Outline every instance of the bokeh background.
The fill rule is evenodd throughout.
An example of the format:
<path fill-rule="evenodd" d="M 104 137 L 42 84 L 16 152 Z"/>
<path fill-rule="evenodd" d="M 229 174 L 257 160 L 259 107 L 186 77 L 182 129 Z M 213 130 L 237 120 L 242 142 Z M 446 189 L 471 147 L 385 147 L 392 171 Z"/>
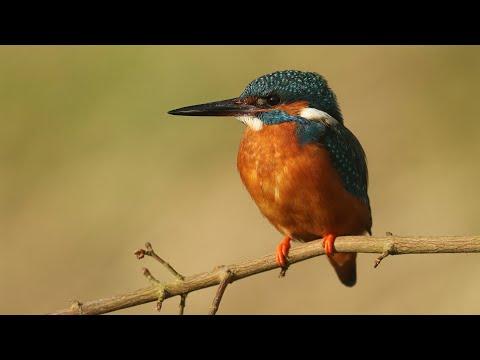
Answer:
<path fill-rule="evenodd" d="M 137 261 L 132 253 L 148 241 L 180 271 L 188 275 L 209 270 L 216 265 L 234 263 L 271 253 L 282 236 L 261 216 L 242 184 L 236 170 L 236 153 L 244 125 L 233 119 L 172 117 L 166 111 L 182 106 L 237 96 L 250 80 L 274 70 L 297 69 L 323 73 L 338 96 L 347 126 L 358 136 L 368 155 L 374 234 L 384 235 L 387 230 L 400 235 L 448 235 L 479 234 L 480 164 L 480 47 L 436 46 L 2 46 L 0 52 L 0 313 L 38 314 L 67 307 L 73 299 L 88 300 L 114 295 L 148 285 L 139 269 L 147 265 L 158 278 L 168 280 L 170 275 L 151 260 Z M 386 259 L 378 269 L 373 269 L 374 255 L 360 254 L 358 265 L 358 284 L 352 289 L 342 286 L 325 258 L 316 258 L 293 266 L 283 280 L 274 271 L 246 279 L 229 286 L 218 313 L 225 314 L 460 314 L 480 312 L 480 255 L 466 254 L 400 256 Z M 212 288 L 190 294 L 186 314 L 206 314 L 216 289 Z M 116 313 L 155 314 L 153 303 Z M 165 301 L 163 313 L 177 313 L 178 299 Z"/>

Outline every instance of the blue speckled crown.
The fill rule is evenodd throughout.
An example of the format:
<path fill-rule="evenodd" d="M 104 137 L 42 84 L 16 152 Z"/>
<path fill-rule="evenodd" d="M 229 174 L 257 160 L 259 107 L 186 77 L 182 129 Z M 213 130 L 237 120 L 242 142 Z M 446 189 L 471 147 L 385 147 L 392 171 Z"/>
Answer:
<path fill-rule="evenodd" d="M 338 121 L 343 122 L 343 119 L 335 95 L 328 85 L 326 80 L 319 74 L 311 72 L 305 72 L 294 70 L 288 70 L 275 72 L 260 77 L 252 81 L 245 89 L 240 97 L 257 96 L 266 97 L 272 94 L 278 95 L 282 102 L 291 102 L 303 100 L 308 101 L 311 107 L 324 111 L 333 117 Z"/>

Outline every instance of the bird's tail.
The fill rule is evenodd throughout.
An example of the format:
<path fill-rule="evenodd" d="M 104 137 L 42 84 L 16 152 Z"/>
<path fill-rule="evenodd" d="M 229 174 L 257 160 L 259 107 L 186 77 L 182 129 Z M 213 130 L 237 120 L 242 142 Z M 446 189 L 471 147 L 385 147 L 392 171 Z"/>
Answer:
<path fill-rule="evenodd" d="M 350 287 L 354 286 L 356 283 L 356 253 L 334 253 L 333 255 L 328 257 L 330 262 L 334 268 L 339 278 L 344 285 Z"/>

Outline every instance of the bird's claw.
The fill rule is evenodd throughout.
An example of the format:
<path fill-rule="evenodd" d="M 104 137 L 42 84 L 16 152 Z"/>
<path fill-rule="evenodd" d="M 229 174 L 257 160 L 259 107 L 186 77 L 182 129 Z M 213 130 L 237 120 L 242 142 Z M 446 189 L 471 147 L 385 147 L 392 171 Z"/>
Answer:
<path fill-rule="evenodd" d="M 276 249 L 276 263 L 283 268 L 286 268 L 288 265 L 288 255 L 290 247 L 290 243 L 291 239 L 287 237 L 281 242 L 280 242 Z"/>
<path fill-rule="evenodd" d="M 332 234 L 328 234 L 323 237 L 322 246 L 324 247 L 325 253 L 326 255 L 330 257 L 334 255 L 335 251 L 334 244 L 336 237 L 336 236 Z"/>

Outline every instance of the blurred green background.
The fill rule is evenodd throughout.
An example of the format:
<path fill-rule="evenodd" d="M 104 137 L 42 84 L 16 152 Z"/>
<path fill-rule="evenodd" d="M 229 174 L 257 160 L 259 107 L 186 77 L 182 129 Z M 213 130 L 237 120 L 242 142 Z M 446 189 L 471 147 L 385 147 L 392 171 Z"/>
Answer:
<path fill-rule="evenodd" d="M 361 140 L 368 157 L 374 234 L 425 235 L 480 234 L 478 213 L 480 193 L 479 141 L 480 47 L 389 46 L 1 46 L 0 51 L 0 301 L 0 313 L 44 313 L 68 306 L 73 299 L 88 300 L 114 295 L 146 286 L 140 267 L 147 266 L 159 279 L 168 280 L 171 276 L 151 260 L 137 261 L 132 253 L 148 241 L 181 272 L 188 275 L 212 269 L 216 265 L 240 262 L 272 252 L 282 236 L 262 217 L 240 181 L 236 168 L 236 152 L 244 125 L 233 119 L 175 117 L 165 114 L 172 108 L 237 96 L 247 84 L 256 77 L 276 70 L 295 69 L 319 72 L 326 77 L 338 97 L 347 125 Z M 283 280 L 275 270 L 230 285 L 218 312 L 222 314 L 317 314 L 480 313 L 480 255 L 470 254 L 400 256 L 386 259 L 378 269 L 373 269 L 374 255 L 360 254 L 357 285 L 351 289 L 342 286 L 325 258 L 315 258 L 292 267 Z M 188 296 L 186 314 L 206 314 L 216 289 L 205 289 Z M 153 303 L 117 313 L 155 313 Z M 164 313 L 176 313 L 178 299 L 169 299 L 164 305 Z"/>

